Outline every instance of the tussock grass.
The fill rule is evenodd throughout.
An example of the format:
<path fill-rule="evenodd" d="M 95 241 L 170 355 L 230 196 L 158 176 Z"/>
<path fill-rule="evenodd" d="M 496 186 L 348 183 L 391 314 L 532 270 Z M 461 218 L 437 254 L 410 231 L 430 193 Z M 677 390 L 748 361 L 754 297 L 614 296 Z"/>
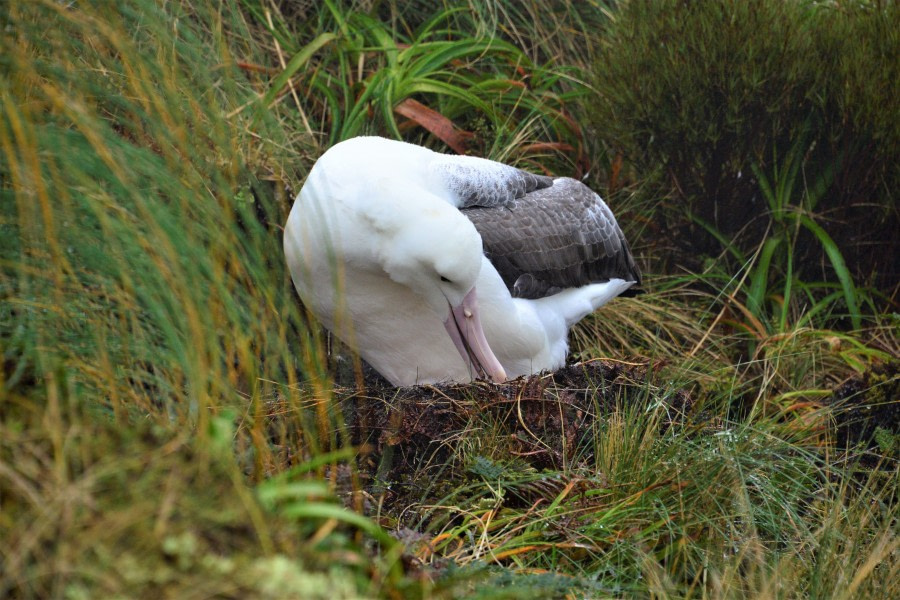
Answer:
<path fill-rule="evenodd" d="M 5 597 L 23 598 L 170 597 L 250 597 L 359 598 L 386 582 L 392 586 L 391 559 L 375 559 L 353 538 L 353 531 L 371 526 L 354 513 L 344 510 L 323 482 L 308 482 L 304 489 L 281 485 L 280 496 L 300 492 L 309 515 L 301 519 L 287 508 L 271 507 L 272 495 L 250 489 L 234 453 L 233 415 L 210 418 L 207 432 L 134 420 L 125 425 L 95 415 L 97 407 L 60 368 L 35 391 L 46 393 L 46 405 L 7 395 L 0 425 L 0 476 L 2 483 L 0 525 L 5 543 L 0 554 L 0 589 Z M 238 436 L 238 446 L 249 443 L 247 433 Z"/>
<path fill-rule="evenodd" d="M 565 573 L 571 589 L 588 596 L 657 593 L 666 596 L 771 595 L 776 588 L 790 595 L 805 595 L 826 589 L 839 594 L 865 593 L 887 598 L 896 585 L 896 488 L 885 482 L 897 480 L 896 466 L 854 479 L 845 476 L 820 441 L 806 431 L 786 431 L 780 415 L 722 418 L 728 411 L 722 397 L 701 399 L 687 405 L 675 402 L 676 391 L 640 379 L 643 371 L 612 366 L 587 370 L 588 376 L 557 375 L 553 383 L 534 380 L 495 386 L 493 397 L 473 399 L 471 388 L 451 388 L 410 398 L 399 411 L 403 416 L 392 435 L 393 461 L 407 461 L 413 472 L 395 481 L 393 490 L 384 493 L 384 514 L 399 515 L 400 523 L 387 519 L 393 526 L 422 532 L 410 540 L 410 549 L 420 561 L 435 565 L 484 563 L 523 574 Z M 456 420 L 437 428 L 426 425 L 453 406 Z M 865 538 L 851 536 L 855 521 L 867 523 Z M 410 431 L 414 429 L 433 436 L 427 445 Z"/>
<path fill-rule="evenodd" d="M 279 230 L 287 204 L 282 190 L 310 165 L 308 156 L 271 112 L 253 123 L 235 109 L 258 100 L 258 87 L 240 70 L 232 51 L 261 56 L 236 4 L 161 7 L 153 3 L 117 3 L 114 8 L 23 1 L 7 8 L 14 27 L 5 33 L 0 144 L 3 148 L 2 271 L 4 369 L 2 383 L 3 552 L 0 594 L 18 597 L 182 596 L 186 593 L 270 597 L 283 579 L 286 589 L 339 589 L 348 598 L 380 584 L 363 577 L 361 548 L 346 537 L 321 533 L 345 559 L 333 571 L 329 562 L 304 563 L 303 539 L 315 538 L 315 529 L 294 528 L 263 508 L 245 483 L 304 460 L 328 443 L 328 412 L 303 409 L 296 394 L 284 431 L 290 431 L 291 453 L 279 452 L 264 435 L 265 400 L 274 394 L 274 382 L 321 381 L 319 356 L 282 265 Z M 326 406 L 331 397 L 321 384 L 311 392 Z M 352 513 L 331 516 L 353 529 Z M 295 448 L 298 439 L 310 440 L 304 451 Z"/>
<path fill-rule="evenodd" d="M 632 240 L 656 236 L 651 183 L 627 181 L 615 156 L 582 125 L 593 104 L 586 76 L 600 52 L 590 35 L 603 33 L 618 9 L 605 3 L 513 5 L 472 1 L 467 7 L 327 1 L 317 12 L 302 3 L 258 1 L 62 3 L 44 0 L 5 5 L 0 65 L 0 317 L 0 596 L 19 598 L 163 597 L 320 598 L 586 597 L 893 596 L 898 595 L 897 462 L 890 430 L 867 455 L 835 443 L 830 388 L 845 383 L 848 403 L 864 393 L 890 407 L 896 381 L 897 327 L 892 315 L 863 315 L 864 331 L 830 328 L 837 307 L 798 303 L 779 311 L 776 285 L 760 292 L 750 272 L 711 258 L 702 273 L 647 277 L 648 294 L 613 303 L 574 331 L 573 348 L 585 363 L 558 386 L 544 376 L 502 385 L 389 391 L 370 381 L 359 390 L 333 386 L 337 351 L 297 303 L 282 258 L 280 230 L 293 196 L 316 157 L 335 140 L 361 133 L 392 135 L 433 145 L 461 141 L 469 150 L 535 170 L 582 176 L 608 189 Z M 454 124 L 458 137 L 431 136 L 424 115 Z M 670 249 L 644 242 L 635 245 L 650 266 Z M 823 295 L 846 295 L 830 283 Z"/>

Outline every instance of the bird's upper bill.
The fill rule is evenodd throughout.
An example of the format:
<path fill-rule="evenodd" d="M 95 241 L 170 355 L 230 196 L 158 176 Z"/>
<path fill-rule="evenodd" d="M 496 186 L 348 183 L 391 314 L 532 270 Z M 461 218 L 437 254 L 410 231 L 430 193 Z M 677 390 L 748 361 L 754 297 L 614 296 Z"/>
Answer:
<path fill-rule="evenodd" d="M 506 373 L 503 367 L 492 351 L 486 339 L 479 315 L 476 290 L 473 286 L 471 291 L 467 293 L 459 305 L 450 307 L 450 313 L 444 323 L 446 329 L 460 354 L 477 376 L 497 382 L 504 382 L 507 378 Z"/>

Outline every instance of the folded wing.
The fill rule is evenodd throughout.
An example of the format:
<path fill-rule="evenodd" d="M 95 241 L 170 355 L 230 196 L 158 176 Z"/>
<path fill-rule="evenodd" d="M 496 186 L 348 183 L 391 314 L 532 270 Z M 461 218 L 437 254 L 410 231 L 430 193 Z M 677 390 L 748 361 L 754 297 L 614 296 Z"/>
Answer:
<path fill-rule="evenodd" d="M 484 207 L 502 206 L 515 199 L 524 197 L 528 193 L 541 189 L 550 187 L 553 183 L 553 178 L 530 173 L 505 164 L 477 157 L 444 155 L 440 155 L 428 165 L 430 174 L 440 180 L 451 192 L 460 208 L 477 206 Z"/>
<path fill-rule="evenodd" d="M 535 299 L 554 294 L 564 289 L 604 282 L 614 278 L 641 283 L 641 275 L 622 232 L 609 208 L 599 196 L 579 181 L 568 178 L 558 178 L 548 187 L 534 189 L 493 207 L 477 206 L 477 199 L 461 211 L 472 221 L 482 237 L 485 253 L 499 273 L 514 297 Z"/>

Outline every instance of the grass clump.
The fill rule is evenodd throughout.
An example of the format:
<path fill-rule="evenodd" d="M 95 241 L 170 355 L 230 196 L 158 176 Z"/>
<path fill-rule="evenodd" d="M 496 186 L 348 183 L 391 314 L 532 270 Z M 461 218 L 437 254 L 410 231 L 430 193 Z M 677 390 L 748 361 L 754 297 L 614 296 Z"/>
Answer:
<path fill-rule="evenodd" d="M 897 587 L 896 487 L 885 483 L 897 478 L 896 465 L 853 482 L 828 460 L 820 438 L 809 428 L 785 431 L 778 417 L 720 418 L 729 411 L 722 399 L 691 400 L 678 391 L 654 384 L 649 370 L 594 362 L 569 368 L 554 375 L 492 387 L 489 393 L 475 393 L 464 386 L 407 393 L 393 405 L 397 418 L 381 441 L 390 451 L 395 472 L 390 490 L 381 492 L 383 520 L 420 532 L 409 547 L 419 559 L 438 566 L 449 560 L 461 565 L 487 564 L 521 573 L 566 575 L 575 596 L 656 594 L 665 597 L 726 596 L 734 593 L 767 595 L 777 588 L 790 597 L 820 592 L 889 596 Z M 866 537 L 854 535 L 854 522 L 866 522 Z"/>
<path fill-rule="evenodd" d="M 549 155 L 564 166 L 574 154 L 576 163 L 565 167 L 585 170 L 584 133 L 569 114 L 586 91 L 574 70 L 532 60 L 523 49 L 473 24 L 472 13 L 461 6 L 400 6 L 394 3 L 357 4 L 328 1 L 318 10 L 297 18 L 288 4 L 245 2 L 255 21 L 272 35 L 283 69 L 265 96 L 267 105 L 275 101 L 291 102 L 302 117 L 306 131 L 318 139 L 320 152 L 343 139 L 368 134 L 429 140 L 423 134 L 429 133 L 458 153 L 471 153 L 542 169 Z M 312 40 L 300 45 L 296 40 Z"/>
<path fill-rule="evenodd" d="M 330 510 L 333 523 L 315 538 L 323 517 L 284 518 L 263 507 L 248 485 L 272 470 L 285 438 L 270 443 L 264 434 L 265 398 L 271 396 L 271 382 L 316 381 L 315 340 L 305 327 L 280 259 L 281 243 L 273 223 L 281 222 L 286 202 L 276 202 L 287 178 L 303 165 L 304 145 L 295 145 L 271 112 L 252 125 L 235 110 L 258 94 L 231 54 L 233 35 L 244 41 L 241 52 L 257 52 L 236 4 L 161 6 L 151 2 L 118 2 L 106 7 L 48 2 L 18 2 L 5 7 L 4 72 L 0 87 L 0 195 L 0 273 L 2 370 L 0 374 L 0 527 L 5 544 L 0 557 L 0 595 L 14 597 L 183 597 L 190 594 L 247 597 L 368 595 L 387 578 L 368 578 L 374 563 L 354 534 L 353 513 Z M 278 430 L 313 440 L 286 462 L 301 463 L 327 439 L 328 413 L 302 409 L 298 407 Z M 304 497 L 311 506 L 326 506 L 332 494 L 325 487 Z M 341 562 L 321 561 L 330 551 L 342 555 Z"/>
<path fill-rule="evenodd" d="M 39 372 L 47 356 L 61 355 L 79 367 L 77 383 L 99 392 L 114 412 L 169 400 L 205 419 L 208 398 L 249 391 L 257 376 L 283 371 L 287 355 L 267 342 L 286 339 L 285 330 L 296 317 L 284 278 L 270 276 L 269 266 L 280 245 L 267 222 L 280 219 L 271 190 L 260 179 L 283 167 L 275 161 L 252 163 L 249 154 L 270 152 L 279 139 L 277 131 L 259 138 L 243 132 L 243 122 L 227 122 L 222 116 L 250 90 L 224 49 L 226 39 L 210 37 L 217 23 L 212 12 L 165 14 L 153 5 L 123 3 L 116 18 L 86 7 L 67 8 L 50 3 L 22 3 L 10 8 L 19 26 L 5 48 L 13 74 L 4 80 L 2 141 L 5 152 L 3 217 L 5 256 L 17 258 L 4 263 L 6 308 L 3 334 Z M 274 360 L 263 363 L 248 358 L 264 354 Z M 209 65 L 209 56 L 221 56 L 221 63 Z M 70 48 L 60 56 L 53 48 Z"/>
<path fill-rule="evenodd" d="M 264 495 L 249 489 L 231 448 L 235 430 L 228 416 L 211 419 L 209 431 L 197 432 L 171 425 L 132 421 L 126 427 L 96 413 L 96 404 L 86 401 L 64 369 L 59 368 L 34 390 L 46 394 L 48 404 L 42 407 L 16 395 L 6 396 L 0 414 L 0 480 L 2 484 L 0 526 L 5 544 L 0 552 L 0 594 L 15 598 L 175 597 L 276 598 L 359 598 L 369 596 L 373 587 L 371 567 L 391 586 L 390 563 L 378 567 L 354 537 L 353 513 L 344 510 L 322 482 L 308 482 L 303 498 L 307 506 L 339 520 L 342 526 L 322 528 L 323 520 L 290 518 L 271 508 Z"/>

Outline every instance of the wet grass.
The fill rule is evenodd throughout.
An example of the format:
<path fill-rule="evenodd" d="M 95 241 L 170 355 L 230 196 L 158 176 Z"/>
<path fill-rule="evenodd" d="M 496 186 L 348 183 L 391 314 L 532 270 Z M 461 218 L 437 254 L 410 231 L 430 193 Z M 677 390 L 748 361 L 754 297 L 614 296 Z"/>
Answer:
<path fill-rule="evenodd" d="M 732 270 L 733 256 L 709 257 L 700 270 L 648 271 L 646 295 L 614 302 L 573 331 L 573 366 L 559 373 L 503 384 L 393 390 L 364 372 L 307 315 L 297 301 L 282 259 L 280 224 L 314 159 L 335 140 L 356 133 L 398 135 L 438 147 L 444 142 L 536 170 L 583 176 L 609 196 L 645 266 L 673 265 L 673 250 L 659 233 L 653 190 L 581 128 L 592 99 L 588 76 L 597 51 L 589 39 L 615 12 L 603 3 L 566 7 L 473 2 L 464 10 L 385 2 L 363 7 L 328 1 L 319 12 L 291 2 L 75 3 L 12 1 L 3 11 L 0 94 L 0 352 L 0 596 L 16 598 L 173 597 L 295 598 L 616 597 L 896 597 L 900 591 L 900 543 L 896 534 L 900 444 L 896 420 L 898 321 L 875 300 L 857 305 L 860 328 L 846 327 L 846 286 L 836 279 L 783 311 L 772 289 L 760 290 L 758 261 Z"/>

